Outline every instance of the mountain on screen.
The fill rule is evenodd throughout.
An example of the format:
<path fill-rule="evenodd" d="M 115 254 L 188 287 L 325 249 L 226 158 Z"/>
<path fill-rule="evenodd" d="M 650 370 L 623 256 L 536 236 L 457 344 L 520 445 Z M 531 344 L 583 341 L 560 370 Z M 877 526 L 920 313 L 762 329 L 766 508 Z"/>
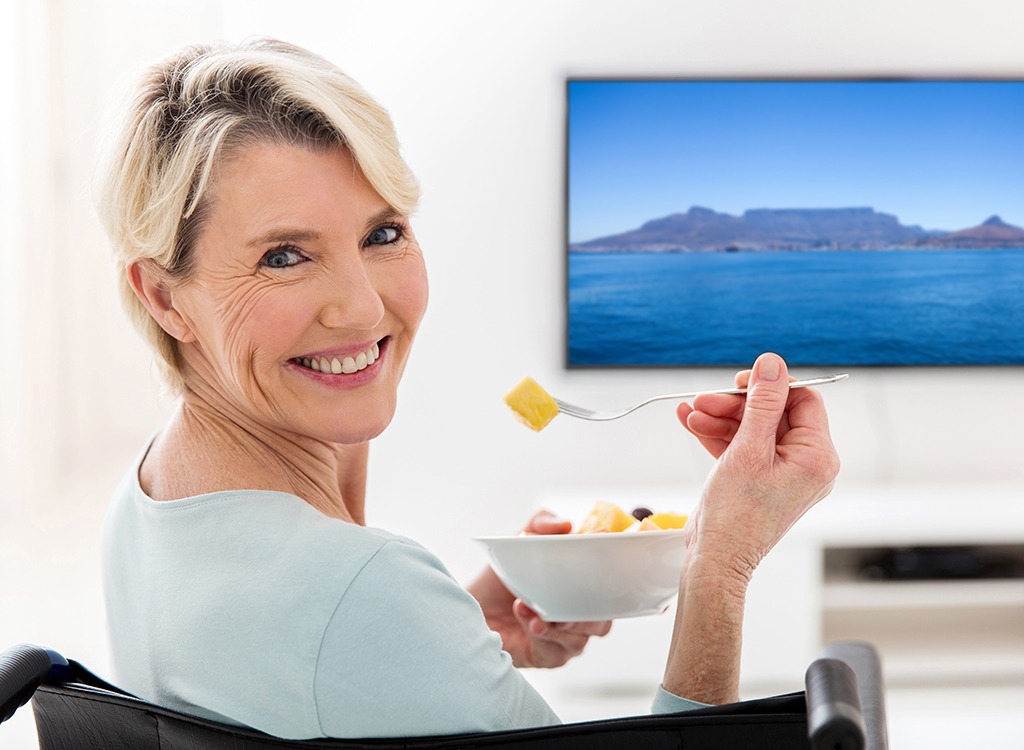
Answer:
<path fill-rule="evenodd" d="M 915 225 L 903 225 L 895 215 L 878 212 L 870 207 L 812 209 L 753 209 L 736 216 L 701 207 L 692 207 L 686 212 L 651 220 L 634 230 L 570 245 L 571 252 L 693 252 L 795 250 L 880 250 L 902 248 L 979 248 L 1024 247 L 1024 229 L 1007 224 L 995 215 L 979 226 L 954 232 L 929 231 Z"/>

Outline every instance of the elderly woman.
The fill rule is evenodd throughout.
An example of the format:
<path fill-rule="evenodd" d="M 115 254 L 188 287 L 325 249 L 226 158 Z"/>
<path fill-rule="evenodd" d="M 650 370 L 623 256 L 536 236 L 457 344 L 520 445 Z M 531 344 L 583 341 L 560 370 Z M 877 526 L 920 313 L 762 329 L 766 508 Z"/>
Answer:
<path fill-rule="evenodd" d="M 589 637 L 606 633 L 609 623 L 545 624 L 486 570 L 468 591 L 460 587 L 437 558 L 412 541 L 364 525 L 368 445 L 393 419 L 399 382 L 427 302 L 425 262 L 409 222 L 419 195 L 385 111 L 352 80 L 320 57 L 280 42 L 264 40 L 236 47 L 192 47 L 151 69 L 139 89 L 108 171 L 102 208 L 120 267 L 124 302 L 181 399 L 172 419 L 143 450 L 113 497 L 104 532 L 104 576 L 116 678 L 127 690 L 175 709 L 289 738 L 427 735 L 553 724 L 559 720 L 515 667 L 559 665 L 581 651 Z M 809 390 L 789 392 L 785 362 L 766 354 L 737 380 L 752 387 L 747 396 L 710 396 L 679 408 L 679 418 L 718 460 L 692 519 L 673 641 L 653 711 L 674 711 L 736 699 L 744 594 L 754 568 L 797 518 L 828 492 L 838 468 L 820 396 Z M 537 533 L 565 533 L 568 525 L 541 513 L 528 526 Z"/>

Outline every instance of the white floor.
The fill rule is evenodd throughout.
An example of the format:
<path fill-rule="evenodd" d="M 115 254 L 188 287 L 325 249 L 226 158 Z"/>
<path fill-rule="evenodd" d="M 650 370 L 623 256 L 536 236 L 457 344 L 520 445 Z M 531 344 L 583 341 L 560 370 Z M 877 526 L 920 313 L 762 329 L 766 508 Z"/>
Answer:
<path fill-rule="evenodd" d="M 60 518 L 0 519 L 0 571 L 4 571 L 4 584 L 0 589 L 0 650 L 25 641 L 59 649 L 103 674 L 107 674 L 108 653 L 99 581 L 98 544 L 101 519 L 98 512 L 62 513 Z M 887 705 L 890 746 L 895 750 L 930 750 L 1001 747 L 1024 749 L 1024 682 L 994 686 L 888 686 Z M 557 672 L 526 672 L 529 678 L 566 722 L 646 713 L 653 685 L 606 683 L 581 687 L 582 682 L 564 679 L 572 670 Z M 37 747 L 30 708 L 26 707 L 0 728 L 0 748 L 7 750 L 32 750 Z M 622 627 L 591 653 L 604 661 L 615 651 L 619 655 L 610 659 L 611 673 L 616 673 L 614 662 L 627 657 L 631 644 L 629 627 Z M 652 665 L 654 680 L 659 669 Z"/>

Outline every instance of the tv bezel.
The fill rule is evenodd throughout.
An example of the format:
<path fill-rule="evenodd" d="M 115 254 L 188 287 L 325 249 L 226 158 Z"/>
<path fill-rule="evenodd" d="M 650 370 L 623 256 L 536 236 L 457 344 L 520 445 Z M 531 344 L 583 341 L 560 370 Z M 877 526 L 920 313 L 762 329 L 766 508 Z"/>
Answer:
<path fill-rule="evenodd" d="M 653 82 L 772 83 L 780 82 L 837 83 L 973 83 L 1007 82 L 1024 85 L 1024 76 L 1012 74 L 939 74 L 859 74 L 855 73 L 775 74 L 703 74 L 699 75 L 673 74 L 584 75 L 568 74 L 563 78 L 563 205 L 562 209 L 563 303 L 563 368 L 569 371 L 629 371 L 633 372 L 694 369 L 715 370 L 749 367 L 753 363 L 719 364 L 675 363 L 651 363 L 579 364 L 570 360 L 570 159 L 570 86 L 577 82 Z M 974 371 L 989 369 L 1003 371 L 1016 368 L 1024 372 L 1024 363 L 890 364 L 823 362 L 805 368 L 825 370 L 831 368 L 882 370 L 949 370 L 960 369 Z"/>

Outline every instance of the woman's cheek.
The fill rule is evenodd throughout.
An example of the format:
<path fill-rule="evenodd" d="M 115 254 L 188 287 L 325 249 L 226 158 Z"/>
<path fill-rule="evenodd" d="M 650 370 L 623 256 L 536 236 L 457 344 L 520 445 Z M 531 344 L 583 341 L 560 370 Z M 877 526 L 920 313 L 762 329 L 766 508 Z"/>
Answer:
<path fill-rule="evenodd" d="M 408 309 L 409 324 L 414 328 L 418 327 L 426 309 L 429 295 L 426 268 L 422 257 L 418 257 L 416 263 L 412 264 L 408 274 L 404 278 L 399 291 L 399 299 L 403 300 Z"/>
<path fill-rule="evenodd" d="M 227 366 L 234 368 L 240 378 L 244 378 L 247 371 L 265 359 L 267 364 L 275 363 L 294 341 L 301 322 L 304 318 L 303 307 L 289 300 L 293 297 L 299 298 L 294 302 L 301 302 L 301 295 L 288 293 L 292 290 L 284 289 L 275 290 L 255 289 L 246 294 L 235 297 L 223 310 L 219 327 L 223 336 L 223 347 Z"/>

